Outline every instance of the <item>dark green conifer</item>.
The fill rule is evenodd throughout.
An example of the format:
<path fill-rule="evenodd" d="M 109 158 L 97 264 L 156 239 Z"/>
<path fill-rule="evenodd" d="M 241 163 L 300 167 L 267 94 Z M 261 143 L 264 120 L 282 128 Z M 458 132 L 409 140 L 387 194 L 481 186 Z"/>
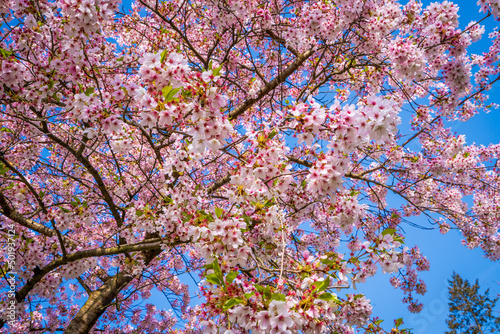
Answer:
<path fill-rule="evenodd" d="M 450 283 L 449 292 L 449 309 L 450 313 L 446 322 L 450 330 L 445 334 L 481 334 L 500 333 L 500 318 L 498 310 L 495 310 L 495 305 L 499 298 L 489 298 L 489 289 L 483 294 L 479 293 L 480 286 L 477 279 L 473 286 L 468 281 L 461 278 L 457 273 L 453 273 L 452 280 L 447 281 Z"/>

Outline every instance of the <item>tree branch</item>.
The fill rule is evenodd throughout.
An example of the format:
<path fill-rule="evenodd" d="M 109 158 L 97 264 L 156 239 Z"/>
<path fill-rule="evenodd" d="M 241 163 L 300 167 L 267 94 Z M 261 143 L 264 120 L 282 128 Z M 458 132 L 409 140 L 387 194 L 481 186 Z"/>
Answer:
<path fill-rule="evenodd" d="M 314 53 L 313 49 L 307 51 L 303 54 L 298 56 L 292 64 L 291 64 L 277 76 L 263 87 L 259 92 L 257 97 L 248 99 L 234 110 L 230 111 L 228 115 L 230 120 L 233 120 L 244 113 L 257 102 L 283 82 L 293 73 Z"/>

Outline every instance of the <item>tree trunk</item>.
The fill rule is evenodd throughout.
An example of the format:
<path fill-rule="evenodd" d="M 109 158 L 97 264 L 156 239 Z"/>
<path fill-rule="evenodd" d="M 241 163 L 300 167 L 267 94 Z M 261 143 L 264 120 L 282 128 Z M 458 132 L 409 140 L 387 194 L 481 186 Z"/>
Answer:
<path fill-rule="evenodd" d="M 120 272 L 104 284 L 97 290 L 92 292 L 87 301 L 82 307 L 72 320 L 64 332 L 64 334 L 81 334 L 88 333 L 92 328 L 111 302 L 115 299 L 118 294 L 134 277 Z"/>
<path fill-rule="evenodd" d="M 133 280 L 135 276 L 130 275 L 125 272 L 120 272 L 114 276 L 103 284 L 100 288 L 92 292 L 86 302 L 71 321 L 63 334 L 84 334 L 89 333 L 92 328 L 100 317 L 106 310 L 107 308 L 122 290 Z M 155 249 L 141 252 L 146 266 L 157 256 L 163 251 L 160 249 Z M 145 239 L 148 240 L 158 236 L 158 233 L 153 234 L 147 233 Z"/>

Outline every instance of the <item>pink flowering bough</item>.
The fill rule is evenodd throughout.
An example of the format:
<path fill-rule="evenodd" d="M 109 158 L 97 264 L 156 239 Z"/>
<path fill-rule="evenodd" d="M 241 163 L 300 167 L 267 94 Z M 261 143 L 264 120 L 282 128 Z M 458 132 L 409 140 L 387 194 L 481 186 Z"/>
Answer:
<path fill-rule="evenodd" d="M 500 77 L 500 29 L 489 35 L 491 46 L 480 55 L 467 53 L 467 48 L 484 35 L 483 22 L 499 20 L 499 0 L 478 0 L 482 17 L 460 30 L 457 6 L 448 1 L 424 6 L 416 0 L 399 3 L 395 0 L 325 0 L 311 1 L 197 0 L 171 1 L 139 0 L 124 14 L 117 0 L 4 0 L 0 5 L 2 35 L 0 42 L 0 211 L 2 249 L 15 252 L 15 260 L 2 256 L 0 288 L 7 292 L 0 295 L 0 324 L 4 333 L 355 333 L 386 333 L 387 326 L 373 314 L 369 298 L 362 293 L 363 283 L 380 270 L 402 292 L 411 312 L 419 312 L 422 306 L 415 297 L 427 290 L 417 272 L 430 269 L 418 246 L 405 245 L 404 226 L 415 223 L 412 217 L 424 216 L 434 228 L 461 230 L 465 247 L 480 247 L 493 262 L 500 258 L 500 184 L 499 167 L 500 143 L 487 146 L 467 145 L 464 136 L 451 132 L 450 121 L 461 122 L 490 108 L 485 94 Z M 153 294 L 164 294 L 165 309 L 144 302 Z M 391 333 L 409 332 L 397 318 Z"/>

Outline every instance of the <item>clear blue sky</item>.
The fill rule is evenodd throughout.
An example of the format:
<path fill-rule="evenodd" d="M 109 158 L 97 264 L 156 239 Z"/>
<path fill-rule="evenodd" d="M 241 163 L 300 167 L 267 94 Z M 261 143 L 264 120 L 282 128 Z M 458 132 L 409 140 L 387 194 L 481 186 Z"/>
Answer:
<path fill-rule="evenodd" d="M 443 236 L 436 230 L 429 231 L 417 229 L 409 226 L 404 228 L 407 232 L 406 245 L 411 246 L 417 244 L 430 261 L 431 268 L 429 272 L 421 273 L 421 277 L 426 281 L 428 289 L 427 295 L 419 299 L 424 303 L 424 310 L 419 314 L 411 314 L 401 300 L 403 296 L 402 292 L 393 288 L 389 283 L 389 275 L 379 274 L 359 287 L 361 292 L 366 294 L 367 298 L 371 299 L 374 306 L 374 314 L 385 320 L 386 328 L 391 328 L 392 320 L 400 317 L 404 318 L 405 327 L 414 328 L 413 333 L 418 334 L 444 333 L 447 329 L 445 321 L 448 314 L 447 281 L 455 270 L 463 277 L 472 281 L 479 280 L 482 290 L 489 288 L 493 294 L 500 294 L 500 267 L 498 262 L 494 263 L 484 258 L 480 249 L 470 250 L 460 245 L 461 237 L 457 231 L 451 231 Z M 466 135 L 467 143 L 486 144 L 500 142 L 500 110 L 494 110 L 488 114 L 477 115 L 464 124 L 459 122 L 450 125 L 454 132 Z M 463 29 L 472 19 L 478 21 L 483 15 L 476 4 L 476 0 L 461 0 L 455 1 L 460 7 L 460 25 Z M 494 26 L 489 24 L 482 39 L 472 50 L 477 51 L 487 48 L 488 43 L 487 34 L 491 32 Z M 163 295 L 159 294 L 152 297 L 148 302 L 153 302 L 161 308 L 168 308 Z M 491 102 L 500 103 L 500 89 L 497 84 L 489 93 Z M 125 8 L 130 8 L 130 0 L 123 0 Z M 425 225 L 425 221 L 417 218 L 412 221 Z M 432 1 L 423 0 L 424 7 Z"/>

